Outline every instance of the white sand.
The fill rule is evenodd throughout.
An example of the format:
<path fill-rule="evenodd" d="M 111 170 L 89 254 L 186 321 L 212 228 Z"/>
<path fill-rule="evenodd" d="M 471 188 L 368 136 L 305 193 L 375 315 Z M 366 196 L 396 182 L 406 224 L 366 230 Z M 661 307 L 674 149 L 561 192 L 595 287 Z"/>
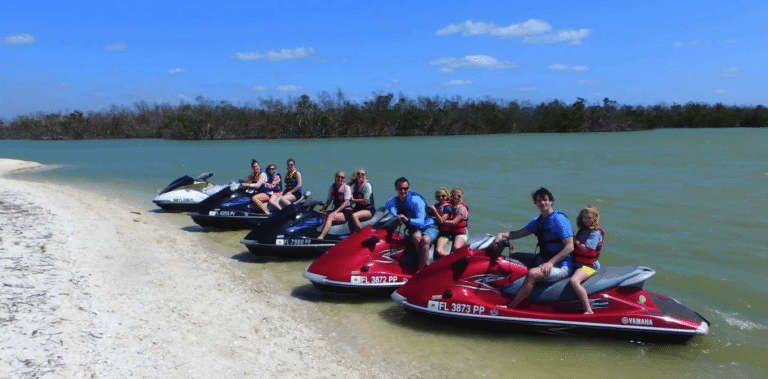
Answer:
<path fill-rule="evenodd" d="M 234 267 L 234 262 L 203 248 L 209 243 L 197 236 L 161 221 L 160 215 L 141 211 L 119 202 L 71 188 L 2 178 L 4 172 L 39 167 L 37 163 L 0 159 L 0 378 L 44 377 L 61 378 L 221 378 L 225 377 L 282 378 L 306 377 L 373 378 L 405 376 L 409 373 L 392 374 L 397 370 L 359 361 L 322 334 L 321 329 L 312 323 L 313 304 L 272 294 L 263 279 L 247 277 Z"/>

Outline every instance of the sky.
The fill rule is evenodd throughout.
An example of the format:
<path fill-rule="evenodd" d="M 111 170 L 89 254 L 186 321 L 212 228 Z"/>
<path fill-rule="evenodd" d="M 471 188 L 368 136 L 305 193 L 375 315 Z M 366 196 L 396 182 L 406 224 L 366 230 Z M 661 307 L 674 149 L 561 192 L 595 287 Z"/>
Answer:
<path fill-rule="evenodd" d="M 745 106 L 768 105 L 768 2 L 762 1 L 524 1 L 408 1 L 392 0 L 385 3 L 359 1 L 136 1 L 128 2 L 82 1 L 57 2 L 28 0 L 0 2 L 0 118 L 8 120 L 25 114 L 108 110 L 113 106 L 134 108 L 134 104 L 196 104 L 199 97 L 216 102 L 225 101 L 238 106 L 257 106 L 260 99 L 294 99 L 306 94 L 316 101 L 323 92 L 334 94 L 341 90 L 347 100 L 360 103 L 377 95 L 390 93 L 412 99 L 422 96 L 481 100 L 488 98 L 537 104 L 558 100 L 571 104 L 581 97 L 591 104 L 602 104 L 605 97 L 625 105 L 685 104 L 689 102 Z"/>

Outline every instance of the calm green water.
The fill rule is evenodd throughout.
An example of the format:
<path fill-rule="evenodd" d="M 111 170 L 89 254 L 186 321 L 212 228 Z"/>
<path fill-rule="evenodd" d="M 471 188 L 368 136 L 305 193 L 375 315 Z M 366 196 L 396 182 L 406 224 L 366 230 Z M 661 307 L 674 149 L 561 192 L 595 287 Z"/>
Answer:
<path fill-rule="evenodd" d="M 727 130 L 674 130 L 613 134 L 577 134 L 323 140 L 180 142 L 148 140 L 100 141 L 0 141 L 0 156 L 57 165 L 57 169 L 20 175 L 25 179 L 61 181 L 123 197 L 152 211 L 154 194 L 178 176 L 214 172 L 213 182 L 221 184 L 247 175 L 252 157 L 263 164 L 276 163 L 283 173 L 286 158 L 294 157 L 305 178 L 305 188 L 323 197 L 337 169 L 349 173 L 361 166 L 367 170 L 379 203 L 394 195 L 393 182 L 398 176 L 407 176 L 413 189 L 429 198 L 437 186 L 463 186 L 471 212 L 470 233 L 495 233 L 519 228 L 537 214 L 529 193 L 543 185 L 555 195 L 555 207 L 573 219 L 582 205 L 593 204 L 601 210 L 601 223 L 607 234 L 601 262 L 608 265 L 640 264 L 656 269 L 657 275 L 646 283 L 646 289 L 676 298 L 712 322 L 710 334 L 683 345 L 663 345 L 591 338 L 497 333 L 452 327 L 408 315 L 387 300 L 328 296 L 314 291 L 300 275 L 309 261 L 244 260 L 244 271 L 269 271 L 283 293 L 316 304 L 335 330 L 336 336 L 365 353 L 408 367 L 426 367 L 425 377 L 508 377 L 512 375 L 570 377 L 587 375 L 641 377 L 765 377 L 768 373 L 768 292 L 766 288 L 768 208 L 768 130 L 731 129 Z M 242 260 L 244 255 L 238 242 L 246 232 L 207 233 L 211 239 L 232 247 L 226 253 Z M 533 250 L 535 238 L 516 241 L 519 250 Z M 181 225 L 193 225 L 186 215 L 167 216 Z"/>

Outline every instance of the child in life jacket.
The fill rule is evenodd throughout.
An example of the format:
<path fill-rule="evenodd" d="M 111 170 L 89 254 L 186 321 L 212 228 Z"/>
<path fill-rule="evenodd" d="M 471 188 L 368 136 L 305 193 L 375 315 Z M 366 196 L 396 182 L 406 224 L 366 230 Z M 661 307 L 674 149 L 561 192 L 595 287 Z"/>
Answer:
<path fill-rule="evenodd" d="M 454 187 L 450 193 L 450 204 L 451 208 L 449 213 L 445 213 L 439 216 L 437 221 L 440 233 L 435 248 L 436 258 L 443 257 L 448 255 L 452 252 L 445 249 L 449 240 L 453 242 L 452 251 L 461 247 L 467 242 L 468 236 L 468 227 L 469 211 L 468 207 L 464 202 L 464 194 L 462 189 L 458 187 Z"/>
<path fill-rule="evenodd" d="M 599 212 L 594 206 L 588 205 L 580 211 L 577 220 L 578 231 L 574 239 L 574 249 L 572 253 L 575 270 L 570 280 L 570 284 L 577 297 L 582 305 L 585 314 L 592 314 L 594 313 L 589 302 L 588 295 L 581 283 L 593 275 L 601 268 L 598 259 L 604 240 L 604 233 L 602 229 L 599 225 L 600 217 Z"/>

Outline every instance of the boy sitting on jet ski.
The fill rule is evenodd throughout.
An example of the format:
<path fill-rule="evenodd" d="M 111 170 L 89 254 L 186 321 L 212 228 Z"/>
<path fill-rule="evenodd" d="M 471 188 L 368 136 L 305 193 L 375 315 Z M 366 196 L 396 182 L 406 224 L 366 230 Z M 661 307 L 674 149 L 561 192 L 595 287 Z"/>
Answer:
<path fill-rule="evenodd" d="M 574 250 L 573 239 L 573 232 L 570 222 L 564 214 L 552 208 L 554 197 L 546 188 L 542 187 L 532 194 L 533 202 L 542 213 L 520 230 L 497 234 L 494 240 L 496 247 L 501 239 L 513 240 L 533 234 L 538 238 L 538 245 L 540 249 L 532 268 L 529 269 L 522 286 L 508 305 L 509 308 L 514 308 L 530 294 L 535 283 L 541 281 L 553 282 L 571 276 L 572 258 L 570 254 Z"/>

